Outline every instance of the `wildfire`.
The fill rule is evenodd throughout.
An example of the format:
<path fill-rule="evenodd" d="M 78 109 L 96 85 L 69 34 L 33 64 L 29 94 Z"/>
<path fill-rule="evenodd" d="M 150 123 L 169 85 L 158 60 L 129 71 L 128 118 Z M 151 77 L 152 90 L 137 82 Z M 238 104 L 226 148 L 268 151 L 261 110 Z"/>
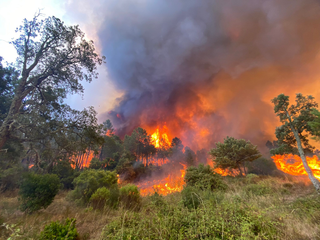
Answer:
<path fill-rule="evenodd" d="M 155 131 L 151 136 L 151 141 L 153 145 L 157 148 L 161 148 L 168 149 L 170 145 L 170 143 L 167 132 L 167 128 L 168 127 L 164 126 L 161 134 L 159 128 L 156 129 L 156 133 Z"/>
<path fill-rule="evenodd" d="M 297 176 L 308 175 L 304 168 L 301 158 L 299 156 L 291 154 L 287 154 L 283 155 L 276 155 L 271 157 L 274 161 L 278 169 L 286 173 Z M 316 178 L 320 180 L 320 162 L 317 156 L 312 156 L 314 157 L 306 157 L 307 162 L 313 173 Z"/>
<path fill-rule="evenodd" d="M 239 175 L 239 170 L 234 169 L 232 170 L 224 169 L 226 170 L 219 168 L 214 168 L 214 164 L 212 160 L 211 159 L 207 159 L 207 164 L 211 167 L 212 167 L 215 172 L 223 176 L 235 176 Z"/>
<path fill-rule="evenodd" d="M 180 163 L 183 168 L 184 169 L 180 169 L 180 175 L 176 175 L 170 174 L 165 178 L 158 180 L 148 181 L 138 184 L 138 186 L 140 189 L 140 193 L 142 196 L 146 196 L 154 193 L 155 192 L 162 195 L 167 195 L 174 192 L 180 192 L 183 188 L 184 182 L 184 178 L 187 166 L 184 164 Z"/>

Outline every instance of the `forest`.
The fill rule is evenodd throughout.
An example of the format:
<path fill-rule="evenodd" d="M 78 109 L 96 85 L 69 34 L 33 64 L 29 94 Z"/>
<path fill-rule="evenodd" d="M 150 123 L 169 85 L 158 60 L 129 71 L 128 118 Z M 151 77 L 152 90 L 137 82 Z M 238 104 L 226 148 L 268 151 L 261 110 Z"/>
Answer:
<path fill-rule="evenodd" d="M 4 58 L 0 59 L 0 239 L 201 239 L 318 239 L 320 228 L 318 223 L 320 218 L 320 163 L 318 157 L 319 151 L 313 146 L 320 141 L 320 113 L 314 96 L 297 93 L 294 100 L 284 93 L 270 99 L 280 125 L 275 130 L 274 140 L 270 139 L 264 146 L 270 152 L 262 153 L 256 144 L 246 139 L 227 136 L 206 148 L 197 149 L 188 146 L 177 136 L 172 136 L 164 123 L 151 132 L 138 125 L 131 131 L 124 134 L 113 125 L 112 119 L 105 119 L 100 124 L 94 107 L 89 107 L 80 111 L 72 108 L 65 101 L 69 94 L 83 94 L 83 81 L 91 82 L 98 78 L 97 66 L 105 64 L 108 59 L 98 54 L 93 41 L 87 39 L 79 26 L 68 26 L 57 17 L 42 18 L 41 14 L 36 14 L 33 19 L 24 21 L 17 31 L 20 35 L 10 43 L 15 47 L 18 57 L 16 63 L 6 63 Z"/>

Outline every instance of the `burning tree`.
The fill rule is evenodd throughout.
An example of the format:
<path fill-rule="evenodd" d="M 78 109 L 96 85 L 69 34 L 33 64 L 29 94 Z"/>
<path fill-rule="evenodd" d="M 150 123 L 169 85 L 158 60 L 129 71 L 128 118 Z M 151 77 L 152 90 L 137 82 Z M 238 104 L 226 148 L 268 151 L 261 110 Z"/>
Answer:
<path fill-rule="evenodd" d="M 307 173 L 309 178 L 315 187 L 318 192 L 320 192 L 320 183 L 315 177 L 312 171 L 307 162 L 305 155 L 306 153 L 310 153 L 314 148 L 309 144 L 308 137 L 308 133 L 311 134 L 313 133 L 311 126 L 307 123 L 314 121 L 315 117 L 313 113 L 313 109 L 319 105 L 314 101 L 314 97 L 310 95 L 308 96 L 304 96 L 299 93 L 296 96 L 296 104 L 289 106 L 289 96 L 282 94 L 279 95 L 272 100 L 272 102 L 274 105 L 274 111 L 279 117 L 282 124 L 281 126 L 276 128 L 276 136 L 278 139 L 278 148 L 270 150 L 271 154 L 298 153 L 300 156 L 303 163 L 304 168 Z"/>
<path fill-rule="evenodd" d="M 224 169 L 238 169 L 241 176 L 242 174 L 242 166 L 246 174 L 246 172 L 244 163 L 247 161 L 253 161 L 261 157 L 261 155 L 257 148 L 257 146 L 253 145 L 250 141 L 246 141 L 243 139 L 236 139 L 232 137 L 227 137 L 223 143 L 216 143 L 216 148 L 211 149 L 209 153 L 212 156 L 215 163 L 214 167 Z"/>

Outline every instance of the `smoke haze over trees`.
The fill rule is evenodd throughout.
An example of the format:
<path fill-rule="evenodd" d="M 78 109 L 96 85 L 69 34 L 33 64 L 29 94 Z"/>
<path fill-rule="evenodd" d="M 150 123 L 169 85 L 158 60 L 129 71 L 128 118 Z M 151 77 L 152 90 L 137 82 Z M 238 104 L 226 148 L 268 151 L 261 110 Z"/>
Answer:
<path fill-rule="evenodd" d="M 166 123 L 171 132 L 172 137 L 177 136 L 190 146 L 199 148 L 210 145 L 228 135 L 241 138 L 247 138 L 263 147 L 267 139 L 273 139 L 274 127 L 278 123 L 272 111 L 270 100 L 276 93 L 286 92 L 289 96 L 299 91 L 311 93 L 317 98 L 319 94 L 315 94 L 313 86 L 319 73 L 318 67 L 320 63 L 318 56 L 320 41 L 320 25 L 319 3 L 314 0 L 295 0 L 291 1 L 281 0 L 240 2 L 235 0 L 195 1 L 190 0 L 184 1 L 146 1 L 132 0 L 124 2 L 112 1 L 89 3 L 82 1 L 71 2 L 69 6 L 71 18 L 83 21 L 97 38 L 99 47 L 106 57 L 108 75 L 123 95 L 118 99 L 118 104 L 101 116 L 102 119 L 111 118 L 119 134 L 123 136 L 139 126 L 150 128 Z"/>

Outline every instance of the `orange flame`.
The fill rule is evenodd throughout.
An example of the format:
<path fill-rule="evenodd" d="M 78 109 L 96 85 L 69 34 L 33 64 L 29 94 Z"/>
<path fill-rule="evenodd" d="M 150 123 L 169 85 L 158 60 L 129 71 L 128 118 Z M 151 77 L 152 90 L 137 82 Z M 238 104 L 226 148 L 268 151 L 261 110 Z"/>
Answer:
<path fill-rule="evenodd" d="M 159 128 L 156 129 L 156 133 L 155 131 L 151 136 L 151 143 L 157 148 L 161 148 L 168 149 L 170 147 L 170 143 L 167 132 L 167 128 L 168 127 L 164 126 L 161 134 Z"/>
<path fill-rule="evenodd" d="M 138 186 L 140 189 L 140 193 L 143 197 L 144 196 L 150 195 L 156 192 L 159 194 L 163 195 L 167 195 L 174 192 L 180 192 L 183 188 L 184 182 L 184 178 L 187 166 L 185 164 L 179 163 L 182 165 L 183 169 L 180 170 L 180 175 L 176 175 L 170 174 L 165 178 L 158 180 L 149 181 L 138 184 Z"/>
<path fill-rule="evenodd" d="M 215 172 L 223 176 L 231 176 L 235 177 L 235 176 L 239 175 L 239 170 L 235 169 L 231 170 L 225 169 L 226 170 L 219 168 L 214 168 L 214 161 L 213 163 L 212 159 L 207 159 L 207 164 L 211 167 L 212 167 Z"/>
<path fill-rule="evenodd" d="M 278 169 L 286 173 L 297 176 L 308 175 L 304 168 L 301 158 L 299 156 L 291 154 L 287 154 L 283 155 L 276 155 L 271 157 L 274 161 Z M 317 156 L 312 156 L 314 157 L 306 157 L 307 162 L 313 173 L 316 178 L 320 180 L 320 162 Z"/>
<path fill-rule="evenodd" d="M 87 152 L 83 154 L 81 154 L 74 156 L 71 157 L 72 162 L 78 162 L 80 168 L 90 167 L 89 166 L 91 161 L 95 156 L 94 151 L 90 150 L 87 150 Z M 72 168 L 75 168 L 76 166 L 76 164 L 71 164 Z"/>

